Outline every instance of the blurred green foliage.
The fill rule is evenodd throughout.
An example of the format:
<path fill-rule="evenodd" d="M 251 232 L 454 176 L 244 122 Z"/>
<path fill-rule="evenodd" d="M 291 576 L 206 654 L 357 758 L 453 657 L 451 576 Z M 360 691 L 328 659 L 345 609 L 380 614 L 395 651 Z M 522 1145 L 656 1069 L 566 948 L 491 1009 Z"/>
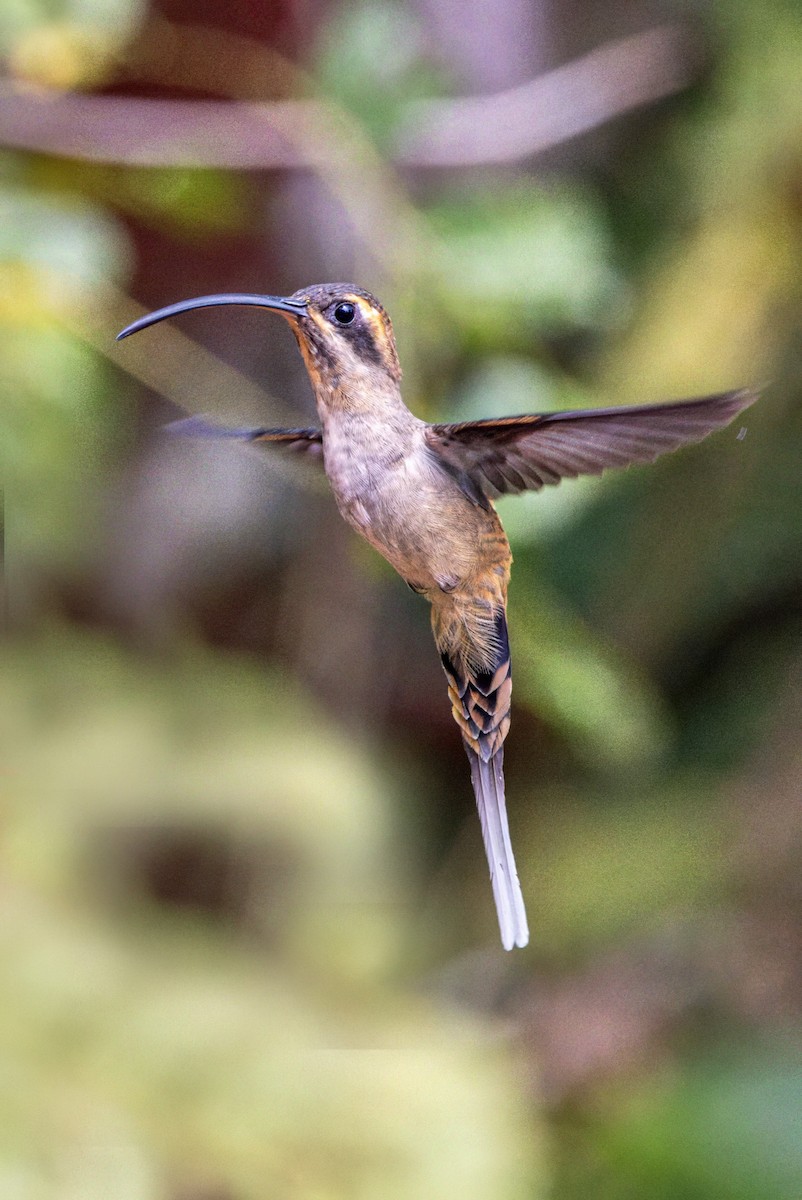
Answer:
<path fill-rule="evenodd" d="M 168 1178 L 225 1187 L 235 1196 L 439 1195 L 449 1182 L 465 1195 L 516 1194 L 537 1148 L 521 1153 L 526 1125 L 522 1098 L 511 1085 L 509 1051 L 471 1018 L 414 996 L 376 988 L 409 933 L 409 902 L 390 847 L 393 785 L 368 755 L 345 741 L 287 680 L 197 648 L 174 648 L 168 661 L 143 661 L 98 638 L 53 631 L 44 639 L 19 641 L 4 654 L 1 705 L 9 774 L 3 871 L 1 1049 L 4 1075 L 0 1194 L 106 1196 L 120 1174 L 130 1197 L 161 1196 Z M 168 919 L 142 895 L 130 910 L 130 891 L 149 850 L 192 830 L 220 845 L 229 920 L 211 924 L 192 905 Z"/>
<path fill-rule="evenodd" d="M 348 108 L 377 142 L 388 150 L 405 104 L 416 97 L 427 98 L 442 91 L 441 73 L 427 54 L 425 31 L 420 21 L 409 8 L 393 0 L 378 4 L 358 0 L 332 9 L 318 43 L 316 58 L 315 82 L 322 95 Z"/>
<path fill-rule="evenodd" d="M 659 1073 L 647 1086 L 618 1099 L 617 1118 L 597 1127 L 599 1162 L 606 1180 L 600 1183 L 596 1170 L 583 1180 L 583 1164 L 573 1161 L 567 1170 L 572 1183 L 563 1194 L 573 1196 L 590 1183 L 596 1196 L 618 1200 L 648 1196 L 661 1200 L 679 1196 L 692 1200 L 791 1200 L 798 1195 L 801 1167 L 797 1117 L 802 1099 L 802 1063 L 798 1047 L 779 1040 L 746 1049 L 732 1041 L 704 1049 L 678 1078 Z"/>
<path fill-rule="evenodd" d="M 383 3 L 322 10 L 295 89 L 339 104 L 351 129 L 322 192 L 215 168 L 156 170 L 3 151 L 0 162 L 0 464 L 5 492 L 7 635 L 2 646 L 3 838 L 0 847 L 0 1196 L 15 1200 L 221 1200 L 431 1197 L 789 1200 L 801 1194 L 799 937 L 801 605 L 799 304 L 802 287 L 800 28 L 795 4 L 728 2 L 700 12 L 710 63 L 689 92 L 553 164 L 401 178 L 388 159 L 409 102 L 459 89 L 410 9 Z M 175 405 L 274 418 L 272 400 L 166 326 L 137 352 L 112 337 L 133 314 L 122 288 L 169 302 L 178 280 L 250 290 L 259 271 L 315 273 L 322 256 L 297 243 L 304 202 L 318 225 L 393 312 L 411 405 L 424 416 L 456 418 L 674 396 L 772 380 L 741 426 L 643 472 L 581 481 L 500 505 L 516 554 L 510 605 L 516 685 L 508 763 L 511 818 L 534 937 L 526 954 L 501 955 L 464 767 L 429 644 L 426 616 L 389 572 L 368 569 L 299 471 L 295 488 L 257 486 L 238 458 L 164 451 L 164 407 L 124 373 L 129 370 Z M 75 90 L 136 84 L 151 13 L 128 0 L 42 5 L 16 0 L 0 17 L 6 72 L 28 87 Z M 222 357 L 281 391 L 281 353 L 230 321 Z M 148 66 L 147 86 L 182 89 L 169 54 Z M 241 41 L 225 51 L 278 71 L 279 57 Z M 154 40 L 175 50 L 182 38 L 158 23 Z M 232 68 L 232 96 L 254 91 Z"/>
<path fill-rule="evenodd" d="M 597 199 L 574 183 L 562 186 L 554 184 L 533 192 L 532 186 L 513 183 L 503 188 L 496 186 L 473 190 L 468 196 L 447 193 L 429 212 L 441 244 L 440 277 L 448 281 L 449 313 L 468 342 L 481 350 L 525 349 L 531 353 L 533 336 L 542 338 L 567 329 L 602 328 L 616 311 L 623 281 L 617 277 L 612 260 L 612 247 Z"/>
<path fill-rule="evenodd" d="M 15 562 L 39 562 L 67 572 L 91 553 L 92 509 L 96 503 L 109 442 L 125 424 L 109 402 L 107 366 L 101 358 L 53 322 L 53 308 L 78 296 L 95 282 L 122 275 L 126 264 L 125 244 L 107 213 L 77 196 L 39 195 L 16 179 L 0 190 L 0 272 L 4 281 L 0 338 L 0 388 L 4 397 L 0 417 L 0 469 L 13 501 L 6 510 L 6 532 Z M 25 603 L 36 602 L 29 594 Z"/>

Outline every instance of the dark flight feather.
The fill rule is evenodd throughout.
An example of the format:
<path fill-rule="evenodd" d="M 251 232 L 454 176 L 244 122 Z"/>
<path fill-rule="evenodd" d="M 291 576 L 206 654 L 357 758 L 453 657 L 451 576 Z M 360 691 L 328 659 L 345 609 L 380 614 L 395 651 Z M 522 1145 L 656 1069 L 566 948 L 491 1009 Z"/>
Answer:
<path fill-rule="evenodd" d="M 234 428 L 216 425 L 194 416 L 173 422 L 165 427 L 166 431 L 175 435 L 205 439 L 233 439 L 255 444 L 275 446 L 322 460 L 322 430 L 314 428 Z"/>
<path fill-rule="evenodd" d="M 701 439 L 727 424 L 757 398 L 755 392 L 740 390 L 682 402 L 661 404 L 493 418 L 455 424 L 432 424 L 426 431 L 427 443 L 453 477 L 465 476 L 473 488 L 493 500 L 502 494 L 533 490 L 584 474 L 601 474 L 604 470 L 653 461 L 656 457 Z"/>

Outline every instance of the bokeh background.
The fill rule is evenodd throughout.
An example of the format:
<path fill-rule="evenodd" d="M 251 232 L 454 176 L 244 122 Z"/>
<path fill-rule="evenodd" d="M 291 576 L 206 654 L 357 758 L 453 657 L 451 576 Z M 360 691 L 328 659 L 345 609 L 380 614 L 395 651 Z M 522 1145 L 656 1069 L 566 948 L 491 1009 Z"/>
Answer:
<path fill-rule="evenodd" d="M 311 0 L 6 0 L 0 10 L 0 420 L 5 508 L 4 631 L 0 688 L 4 764 L 0 861 L 0 1196 L 5 1200 L 343 1200 L 351 1198 L 797 1200 L 802 1193 L 802 520 L 802 338 L 802 19 L 794 0 L 649 0 L 320 3 Z M 729 430 L 656 465 L 501 503 L 516 558 L 510 608 L 516 693 L 507 757 L 511 825 L 534 937 L 526 952 L 501 951 L 467 769 L 421 602 L 343 526 L 313 468 L 236 446 L 180 441 L 162 429 L 185 410 L 245 425 L 311 422 L 312 397 L 287 326 L 256 309 L 199 312 L 115 346 L 114 333 L 145 309 L 213 290 L 280 292 L 340 277 L 377 291 L 394 317 L 410 407 L 429 420 L 669 398 L 764 384 L 761 401 Z"/>

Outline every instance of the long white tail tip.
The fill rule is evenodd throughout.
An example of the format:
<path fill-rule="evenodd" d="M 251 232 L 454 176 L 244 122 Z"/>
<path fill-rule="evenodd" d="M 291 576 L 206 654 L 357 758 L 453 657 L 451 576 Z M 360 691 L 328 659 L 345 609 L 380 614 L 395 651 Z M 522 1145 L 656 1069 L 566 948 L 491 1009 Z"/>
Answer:
<path fill-rule="evenodd" d="M 524 903 L 511 844 L 505 804 L 503 772 L 503 751 L 498 751 L 489 762 L 484 762 L 473 753 L 469 753 L 473 783 L 478 807 L 503 946 L 507 950 L 526 946 L 530 938 Z"/>

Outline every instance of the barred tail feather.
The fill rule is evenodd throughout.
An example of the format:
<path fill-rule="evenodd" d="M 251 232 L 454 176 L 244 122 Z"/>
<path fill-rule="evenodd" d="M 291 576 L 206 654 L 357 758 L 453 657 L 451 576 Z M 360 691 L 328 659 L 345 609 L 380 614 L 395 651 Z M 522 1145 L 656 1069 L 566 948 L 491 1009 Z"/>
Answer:
<path fill-rule="evenodd" d="M 491 883 L 497 911 L 502 943 L 505 950 L 528 945 L 529 933 L 524 903 L 511 844 L 505 801 L 503 770 L 503 749 L 499 749 L 488 761 L 484 761 L 465 743 L 470 762 L 472 778 L 490 872 Z"/>
<path fill-rule="evenodd" d="M 485 647 L 479 648 L 468 639 L 450 645 L 444 633 L 440 612 L 433 612 L 435 635 L 448 682 L 453 715 L 460 728 L 471 768 L 473 786 L 480 818 L 503 945 L 506 950 L 527 945 L 529 937 L 525 909 L 512 849 L 506 812 L 503 770 L 503 743 L 509 727 L 512 680 L 506 619 L 503 607 L 499 607 L 493 616 L 492 636 Z M 463 639 L 465 625 L 459 627 Z"/>

